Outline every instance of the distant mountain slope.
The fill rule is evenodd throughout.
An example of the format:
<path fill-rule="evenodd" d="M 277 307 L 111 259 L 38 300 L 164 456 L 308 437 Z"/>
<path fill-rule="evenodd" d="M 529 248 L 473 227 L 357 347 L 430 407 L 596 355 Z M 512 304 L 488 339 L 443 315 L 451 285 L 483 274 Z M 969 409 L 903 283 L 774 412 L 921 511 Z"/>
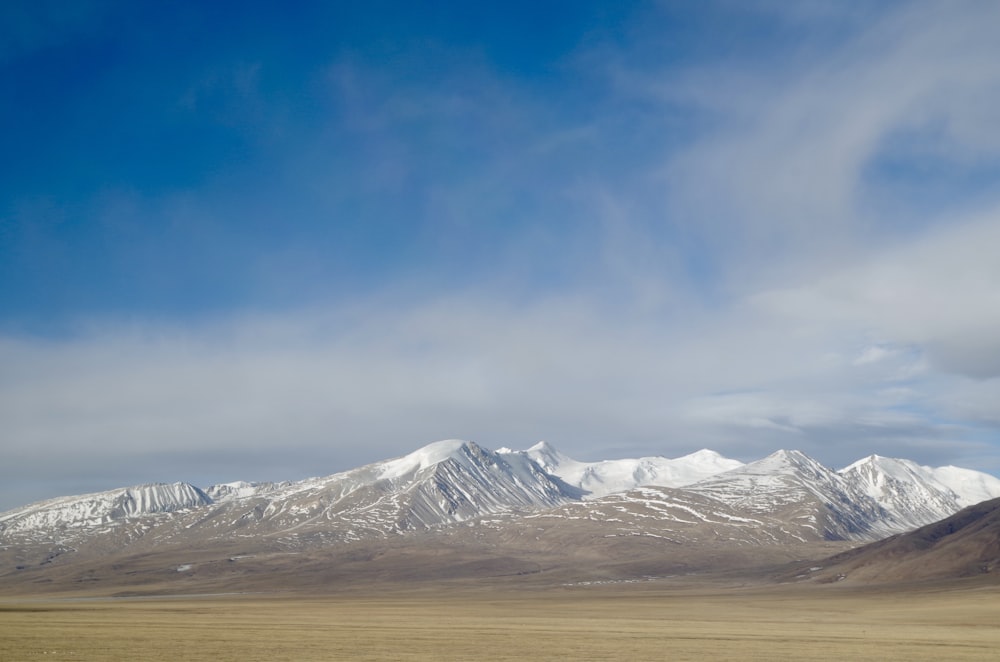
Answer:
<path fill-rule="evenodd" d="M 554 507 L 581 497 L 580 491 L 547 474 L 528 458 L 495 453 L 470 442 L 450 440 L 428 445 L 408 455 L 324 477 L 285 483 L 232 483 L 209 488 L 207 493 L 185 484 L 170 486 L 147 486 L 49 501 L 0 515 L 0 540 L 9 541 L 19 535 L 71 547 L 113 530 L 117 540 L 133 544 L 142 537 L 148 544 L 167 540 L 202 545 L 235 537 L 258 537 L 278 540 L 283 547 L 314 543 L 345 542 L 452 524 L 493 513 Z M 175 518 L 153 521 L 145 516 L 173 511 Z"/>
<path fill-rule="evenodd" d="M 914 528 L 937 521 L 962 508 L 959 495 L 935 480 L 931 471 L 907 460 L 893 459 L 873 455 L 849 466 L 839 472 L 847 481 L 857 486 L 889 512 L 900 527 Z"/>
<path fill-rule="evenodd" d="M 912 528 L 937 521 L 967 506 L 1000 496 L 1000 479 L 980 472 L 952 467 L 933 468 L 919 465 L 909 460 L 888 458 L 872 455 L 842 469 L 839 473 L 875 499 L 897 519 L 901 527 Z"/>
<path fill-rule="evenodd" d="M 205 489 L 206 494 L 215 502 L 221 502 L 263 495 L 290 486 L 293 482 L 287 481 L 278 483 L 270 482 L 258 482 L 236 481 L 235 482 L 213 485 Z"/>
<path fill-rule="evenodd" d="M 992 499 L 966 508 L 938 522 L 845 552 L 796 571 L 795 578 L 824 582 L 843 581 L 866 583 L 879 583 L 950 579 L 989 575 L 1000 583 L 1000 499 Z"/>
<path fill-rule="evenodd" d="M 577 461 L 561 453 L 548 443 L 543 441 L 525 451 L 502 450 L 509 454 L 521 454 L 533 460 L 547 472 L 584 491 L 586 498 L 596 498 L 645 486 L 682 487 L 716 474 L 742 466 L 741 462 L 729 459 L 709 450 L 702 450 L 679 458 L 651 457 L 590 462 Z"/>
<path fill-rule="evenodd" d="M 829 540 L 872 540 L 894 532 L 895 523 L 884 508 L 852 482 L 798 451 L 781 450 L 765 458 L 687 486 L 688 490 L 714 498 L 751 513 L 767 514 L 780 517 L 797 527 L 812 528 L 817 536 Z"/>
<path fill-rule="evenodd" d="M 920 466 L 921 470 L 929 472 L 932 478 L 949 489 L 957 495 L 959 505 L 964 507 L 995 498 L 1000 498 L 1000 479 L 989 474 L 973 470 L 951 466 L 933 468 Z"/>
<path fill-rule="evenodd" d="M 127 519 L 202 507 L 212 503 L 212 499 L 204 491 L 187 483 L 179 482 L 171 484 L 148 484 L 77 496 L 62 497 L 33 504 L 0 514 L 0 534 L 10 534 L 27 531 L 76 529 L 108 524 Z"/>
<path fill-rule="evenodd" d="M 514 510 L 533 510 L 552 507 L 580 497 L 579 492 L 544 472 L 532 462 L 487 450 L 471 442 L 450 440 L 431 444 L 401 458 L 375 463 L 358 469 L 303 483 L 297 483 L 255 499 L 234 502 L 232 507 L 252 505 L 261 513 L 253 519 L 264 529 L 289 531 L 292 535 L 331 528 L 341 529 L 349 537 L 357 537 L 365 533 L 388 533 L 422 529 L 460 522 L 483 515 Z"/>
<path fill-rule="evenodd" d="M 761 546 L 806 543 L 825 540 L 812 527 L 764 513 L 750 515 L 744 509 L 731 506 L 722 501 L 681 488 L 641 487 L 625 492 L 612 494 L 596 499 L 570 503 L 559 507 L 524 516 L 515 520 L 484 521 L 481 526 L 517 532 L 519 536 L 536 538 L 540 540 L 580 537 L 648 537 L 679 545 L 690 545 Z"/>
<path fill-rule="evenodd" d="M 327 476 L 280 483 L 232 482 L 201 489 L 185 483 L 146 485 L 88 495 L 53 499 L 0 514 L 0 566 L 24 568 L 107 554 L 140 554 L 168 548 L 218 551 L 250 546 L 259 552 L 289 553 L 363 543 L 376 544 L 401 534 L 482 531 L 489 546 L 551 545 L 551 554 L 570 547 L 607 546 L 613 539 L 625 554 L 632 538 L 665 544 L 720 548 L 812 545 L 824 541 L 868 542 L 949 516 L 978 495 L 1000 492 L 1000 480 L 971 470 L 921 467 L 911 462 L 871 456 L 836 473 L 798 451 L 781 451 L 746 465 L 705 450 L 673 460 L 660 457 L 580 463 L 542 442 L 525 451 L 491 451 L 468 441 L 448 440 L 430 444 L 406 455 Z"/>

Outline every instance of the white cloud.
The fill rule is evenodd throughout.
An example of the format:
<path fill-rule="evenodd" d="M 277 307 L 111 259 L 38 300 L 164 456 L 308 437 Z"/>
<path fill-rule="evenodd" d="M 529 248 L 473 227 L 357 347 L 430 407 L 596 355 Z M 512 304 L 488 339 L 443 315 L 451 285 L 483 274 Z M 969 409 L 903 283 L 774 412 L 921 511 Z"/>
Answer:
<path fill-rule="evenodd" d="M 1000 326 L 1000 261 L 996 260 L 995 246 L 1000 245 L 1000 210 L 971 221 L 943 226 L 911 242 L 886 251 L 862 263 L 846 267 L 816 282 L 755 295 L 754 302 L 773 313 L 795 320 L 872 334 L 895 343 L 920 346 L 936 369 L 977 377 L 1000 376 L 1000 339 L 995 332 Z"/>
<path fill-rule="evenodd" d="M 697 219 L 734 264 L 731 272 L 738 284 L 758 285 L 770 276 L 772 284 L 800 273 L 832 268 L 847 256 L 876 252 L 930 223 L 948 223 L 948 218 L 927 218 L 927 213 L 910 207 L 908 219 L 887 218 L 872 211 L 885 193 L 872 185 L 882 177 L 902 177 L 878 172 L 882 160 L 905 155 L 913 165 L 949 163 L 976 166 L 1000 153 L 997 127 L 987 109 L 1000 105 L 1000 78 L 994 65 L 1000 55 L 1000 43 L 990 34 L 1000 15 L 997 5 L 979 3 L 961 10 L 936 3 L 922 3 L 880 17 L 835 50 L 789 57 L 782 65 L 762 72 L 724 62 L 712 69 L 697 69 L 650 83 L 651 93 L 665 102 L 702 109 L 712 117 L 711 131 L 671 158 L 666 169 L 674 214 Z M 948 211 L 967 210 L 959 194 L 977 201 L 981 191 L 954 191 Z"/>
<path fill-rule="evenodd" d="M 526 446 L 543 437 L 584 458 L 620 453 L 625 447 L 643 453 L 680 454 L 707 446 L 748 459 L 782 446 L 799 448 L 835 465 L 872 451 L 905 450 L 914 440 L 943 438 L 942 426 L 919 410 L 902 410 L 921 401 L 901 385 L 893 391 L 894 360 L 860 366 L 827 357 L 828 337 L 789 327 L 750 308 L 705 313 L 675 324 L 632 310 L 599 308 L 571 298 L 516 305 L 497 299 L 463 296 L 399 307 L 234 319 L 207 326 L 168 330 L 161 327 L 106 326 L 65 342 L 6 339 L 0 346 L 0 414 L 9 461 L 4 471 L 26 475 L 31 465 L 51 476 L 50 457 L 77 466 L 82 477 L 131 468 L 127 481 L 194 479 L 208 481 L 299 477 L 327 473 L 398 454 L 439 438 L 466 437 L 491 446 Z M 938 457 L 924 452 L 918 460 Z"/>
<path fill-rule="evenodd" d="M 878 362 L 889 358 L 895 354 L 893 350 L 881 345 L 872 345 L 865 348 L 857 358 L 853 362 L 854 365 L 863 365 Z"/>

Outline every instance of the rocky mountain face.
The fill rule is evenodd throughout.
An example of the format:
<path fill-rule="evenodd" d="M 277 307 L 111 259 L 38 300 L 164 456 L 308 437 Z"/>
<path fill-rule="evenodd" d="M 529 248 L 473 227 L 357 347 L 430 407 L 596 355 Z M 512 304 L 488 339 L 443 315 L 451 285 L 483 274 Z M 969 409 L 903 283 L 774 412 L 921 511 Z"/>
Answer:
<path fill-rule="evenodd" d="M 684 547 L 701 549 L 700 558 L 736 558 L 718 550 L 777 548 L 834 541 L 869 542 L 948 517 L 979 497 L 1000 497 L 1000 479 L 967 469 L 922 467 L 911 462 L 871 456 L 837 472 L 796 451 L 780 451 L 748 465 L 705 450 L 675 460 L 661 457 L 578 463 L 544 442 L 525 451 L 489 450 L 467 441 L 449 440 L 431 444 L 410 454 L 324 477 L 281 483 L 229 483 L 202 489 L 184 483 L 149 485 L 42 502 L 0 514 L 0 579 L 23 570 L 106 554 L 149 554 L 167 549 L 230 550 L 240 547 L 283 554 L 364 544 L 370 546 L 415 535 L 436 536 L 438 541 L 457 540 L 488 550 L 547 550 L 554 555 L 602 549 L 610 556 L 630 555 L 641 541 L 653 558 Z"/>

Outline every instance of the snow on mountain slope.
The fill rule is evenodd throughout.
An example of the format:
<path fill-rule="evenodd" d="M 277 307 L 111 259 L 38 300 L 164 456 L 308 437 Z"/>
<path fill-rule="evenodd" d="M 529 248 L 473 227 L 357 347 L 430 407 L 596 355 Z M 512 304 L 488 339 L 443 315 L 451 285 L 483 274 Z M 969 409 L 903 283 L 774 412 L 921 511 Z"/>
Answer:
<path fill-rule="evenodd" d="M 714 451 L 704 450 L 679 458 L 650 457 L 592 462 L 580 462 L 561 453 L 544 440 L 525 451 L 513 451 L 502 449 L 505 454 L 526 456 L 542 467 L 545 471 L 586 492 L 585 498 L 591 499 L 629 490 L 642 486 L 682 487 L 716 474 L 742 466 L 741 462 L 725 458 Z"/>
<path fill-rule="evenodd" d="M 447 440 L 433 443 L 405 456 L 368 465 L 338 474 L 280 485 L 268 491 L 256 492 L 250 489 L 248 496 L 231 498 L 222 504 L 208 527 L 216 537 L 261 535 L 282 537 L 291 546 L 314 542 L 341 542 L 442 526 L 489 514 L 550 508 L 579 498 L 579 491 L 550 476 L 528 458 L 499 454 L 467 441 Z M 248 489 L 238 485 L 235 490 Z"/>
<path fill-rule="evenodd" d="M 622 536 L 643 536 L 662 539 L 675 544 L 690 544 L 722 543 L 728 545 L 767 545 L 818 541 L 823 539 L 812 527 L 794 526 L 780 518 L 764 514 L 748 516 L 746 512 L 717 499 L 682 488 L 640 487 L 635 489 L 581 502 L 576 502 L 525 517 L 524 524 L 530 532 L 539 526 L 548 531 L 565 531 L 571 527 L 586 535 L 594 535 L 595 530 L 605 537 Z"/>
<path fill-rule="evenodd" d="M 453 439 L 435 442 L 427 445 L 407 455 L 391 460 L 376 463 L 380 469 L 378 475 L 378 479 L 397 479 L 449 460 L 456 460 L 468 467 L 470 457 L 468 453 L 464 452 L 469 442 Z"/>
<path fill-rule="evenodd" d="M 535 509 L 555 506 L 580 497 L 579 492 L 555 480 L 533 462 L 520 458 L 513 458 L 483 448 L 471 442 L 452 440 L 429 445 L 402 458 L 374 465 L 379 481 L 389 481 L 395 491 L 400 492 L 409 518 L 398 522 L 402 528 L 419 528 L 466 520 L 480 515 L 519 509 Z"/>
<path fill-rule="evenodd" d="M 488 514 L 549 508 L 580 498 L 581 492 L 546 473 L 528 457 L 499 454 L 466 441 L 449 440 L 433 443 L 403 457 L 382 461 L 333 475 L 284 483 L 231 483 L 209 487 L 209 494 L 187 484 L 147 486 L 48 501 L 0 515 L 0 533 L 6 541 L 16 534 L 33 533 L 32 538 L 75 545 L 85 533 L 80 527 L 91 527 L 121 520 L 132 522 L 128 535 L 115 534 L 130 544 L 143 537 L 149 545 L 164 539 L 228 539 L 251 536 L 282 538 L 292 547 L 307 539 L 316 542 L 347 541 L 451 524 Z M 148 523 L 143 516 L 192 508 L 191 512 L 169 522 Z M 77 526 L 69 536 L 64 529 Z"/>
<path fill-rule="evenodd" d="M 223 502 L 238 499 L 243 499 L 256 496 L 260 496 L 290 485 L 290 482 L 275 483 L 271 482 L 256 482 L 237 481 L 228 483 L 213 485 L 203 491 L 215 502 Z"/>
<path fill-rule="evenodd" d="M 171 484 L 155 483 L 78 496 L 62 497 L 33 504 L 0 514 L 0 533 L 10 534 L 16 532 L 43 529 L 85 528 L 141 516 L 167 513 L 206 506 L 212 503 L 212 499 L 200 489 L 187 483 L 180 482 Z"/>
<path fill-rule="evenodd" d="M 877 501 L 847 479 L 798 451 L 781 450 L 765 458 L 688 486 L 688 490 L 709 496 L 752 513 L 777 515 L 782 514 L 790 521 L 813 528 L 826 539 L 871 540 L 896 532 L 900 527 Z"/>
<path fill-rule="evenodd" d="M 929 470 L 934 480 L 948 488 L 957 495 L 959 504 L 962 508 L 1000 497 L 1000 479 L 982 472 L 951 466 L 933 468 L 920 467 L 925 470 Z"/>
<path fill-rule="evenodd" d="M 910 461 L 872 455 L 849 466 L 838 473 L 844 477 L 884 507 L 903 528 L 911 529 L 943 519 L 960 509 L 957 495 L 933 478 L 932 470 L 922 467 Z"/>
<path fill-rule="evenodd" d="M 909 460 L 889 458 L 871 455 L 841 470 L 840 474 L 859 487 L 889 511 L 903 528 L 912 529 L 944 519 L 966 506 L 1000 496 L 1000 480 L 987 474 L 953 467 L 933 468 L 919 465 Z"/>
<path fill-rule="evenodd" d="M 38 545 L 46 559 L 52 555 L 45 545 L 65 552 L 90 539 L 102 539 L 101 548 L 118 549 L 126 545 L 204 545 L 249 540 L 286 550 L 311 545 L 356 541 L 485 520 L 496 514 L 506 521 L 529 515 L 604 522 L 619 535 L 660 535 L 681 525 L 684 511 L 695 517 L 687 534 L 706 539 L 751 541 L 872 540 L 946 517 L 966 503 L 1000 494 L 1000 479 L 956 467 L 933 468 L 872 456 L 836 473 L 797 451 L 781 451 L 747 465 L 706 450 L 675 459 L 657 457 L 579 463 L 542 441 L 526 451 L 491 451 L 468 441 L 448 440 L 432 443 L 409 454 L 332 475 L 282 483 L 225 483 L 202 490 L 184 483 L 139 486 L 95 494 L 54 499 L 0 514 L 0 540 L 11 549 L 21 545 Z"/>

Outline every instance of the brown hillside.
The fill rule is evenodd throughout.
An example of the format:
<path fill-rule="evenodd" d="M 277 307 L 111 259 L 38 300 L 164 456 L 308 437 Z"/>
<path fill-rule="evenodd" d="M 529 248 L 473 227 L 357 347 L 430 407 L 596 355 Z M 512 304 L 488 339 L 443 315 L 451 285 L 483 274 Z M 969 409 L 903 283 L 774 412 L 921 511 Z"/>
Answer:
<path fill-rule="evenodd" d="M 798 569 L 795 578 L 825 582 L 840 581 L 871 583 L 919 581 L 980 577 L 1000 582 L 1000 499 L 994 499 L 966 508 L 952 516 L 935 523 L 833 556 L 812 566 Z"/>

